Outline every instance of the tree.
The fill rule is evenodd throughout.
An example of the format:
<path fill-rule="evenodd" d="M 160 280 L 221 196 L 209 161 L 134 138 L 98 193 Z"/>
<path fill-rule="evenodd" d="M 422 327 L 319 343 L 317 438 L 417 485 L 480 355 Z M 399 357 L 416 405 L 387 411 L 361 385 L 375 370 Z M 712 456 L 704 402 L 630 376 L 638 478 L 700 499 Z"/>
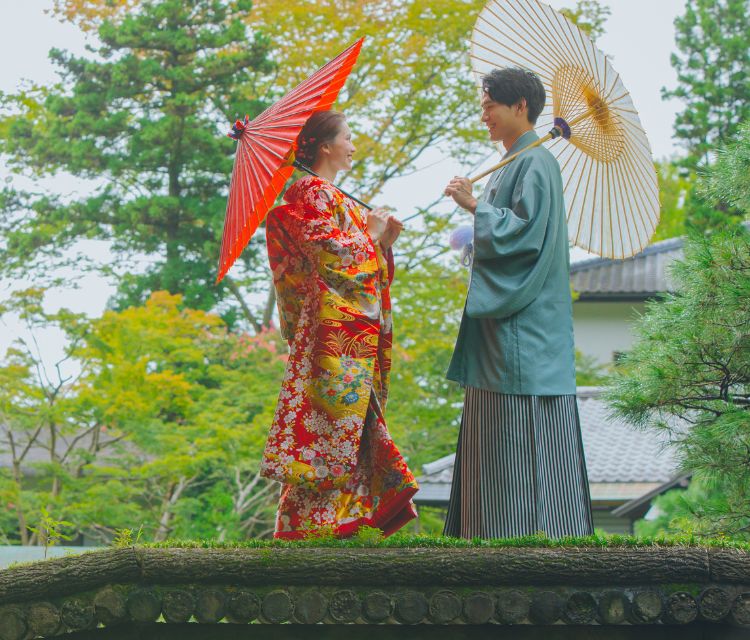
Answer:
<path fill-rule="evenodd" d="M 475 90 L 466 52 L 472 23 L 484 0 L 382 0 L 307 3 L 258 0 L 251 12 L 247 0 L 178 3 L 174 0 L 55 0 L 56 13 L 99 35 L 101 61 L 78 59 L 53 51 L 70 91 L 57 87 L 39 88 L 4 98 L 13 113 L 0 122 L 9 141 L 0 146 L 18 170 L 67 171 L 83 177 L 104 179 L 94 196 L 72 203 L 48 193 L 41 197 L 10 189 L 0 199 L 0 229 L 6 244 L 0 248 L 6 275 L 51 273 L 68 255 L 61 252 L 84 237 L 110 240 L 116 257 L 117 309 L 143 301 L 150 291 L 161 289 L 182 293 L 193 308 L 219 308 L 231 325 L 240 316 L 256 331 L 268 325 L 274 308 L 267 268 L 258 251 L 263 238 L 255 237 L 231 277 L 218 287 L 213 286 L 233 144 L 216 133 L 237 114 L 255 114 L 356 38 L 370 36 L 338 103 L 353 123 L 361 161 L 346 179 L 348 186 L 366 199 L 376 198 L 389 180 L 412 173 L 427 150 L 440 149 L 468 163 L 488 153 L 478 118 Z M 588 0 L 578 3 L 570 18 L 600 34 L 605 10 Z M 439 198 L 419 209 L 423 216 L 438 207 Z M 269 43 L 269 56 L 276 67 L 272 75 L 263 57 Z M 248 28 L 263 36 L 249 37 Z M 99 265 L 112 274 L 113 265 Z"/>
<path fill-rule="evenodd" d="M 652 240 L 654 242 L 685 235 L 686 206 L 696 180 L 685 177 L 684 171 L 676 161 L 665 160 L 656 163 L 660 200 L 660 219 Z"/>
<path fill-rule="evenodd" d="M 750 237 L 746 234 L 696 238 L 687 246 L 685 260 L 673 269 L 678 291 L 663 301 L 650 303 L 639 327 L 637 343 L 616 371 L 609 399 L 617 413 L 641 427 L 666 432 L 681 456 L 685 469 L 696 472 L 707 487 L 724 490 L 714 493 L 715 503 L 693 508 L 698 529 L 708 534 L 750 532 L 750 339 Z"/>
<path fill-rule="evenodd" d="M 727 206 L 741 210 L 747 215 L 750 211 L 750 119 L 741 125 L 734 140 L 718 151 L 716 162 L 701 185 L 700 193 L 707 198 L 723 202 Z"/>
<path fill-rule="evenodd" d="M 595 41 L 605 33 L 604 24 L 611 14 L 611 9 L 607 6 L 602 4 L 595 0 L 577 0 L 576 5 L 573 9 L 564 8 L 559 11 L 569 19 L 588 35 L 592 41 Z"/>
<path fill-rule="evenodd" d="M 660 506 L 675 510 L 663 517 L 661 522 L 673 522 L 684 529 L 687 517 L 696 533 L 741 535 L 750 533 L 750 341 L 750 234 L 739 232 L 694 237 L 686 247 L 684 260 L 672 268 L 677 290 L 660 302 L 650 303 L 638 329 L 638 341 L 616 369 L 608 398 L 615 412 L 641 428 L 653 429 L 667 434 L 681 457 L 684 468 L 695 473 L 694 480 L 699 483 L 693 491 L 663 499 Z M 712 170 L 710 184 L 714 194 L 729 194 L 734 203 L 747 202 L 748 191 L 732 191 L 733 170 L 746 152 L 750 136 L 745 128 L 745 140 L 724 152 L 720 170 Z"/>
<path fill-rule="evenodd" d="M 5 310 L 20 312 L 32 329 L 55 326 L 69 336 L 66 353 L 53 375 L 47 375 L 33 342 L 17 342 L 0 365 L 0 450 L 11 458 L 10 470 L 0 469 L 0 500 L 10 508 L 0 520 L 4 537 L 27 545 L 40 541 L 40 536 L 29 535 L 29 527 L 37 527 L 43 508 L 56 519 L 71 521 L 74 534 L 101 540 L 110 539 L 116 529 L 143 527 L 147 539 L 162 540 L 171 536 L 217 536 L 228 539 L 267 534 L 273 529 L 274 484 L 259 478 L 260 457 L 287 357 L 271 329 L 255 336 L 230 333 L 218 316 L 182 307 L 181 297 L 161 292 L 152 295 L 144 306 L 108 312 L 94 321 L 68 312 L 44 313 L 40 290 L 16 294 Z"/>
<path fill-rule="evenodd" d="M 366 160 L 357 163 L 345 181 L 365 199 L 375 199 L 390 178 L 411 174 L 423 153 L 432 147 L 447 151 L 465 163 L 481 158 L 486 137 L 478 123 L 476 92 L 467 54 L 471 28 L 486 0 L 354 0 L 315 2 L 256 0 L 246 19 L 251 28 L 264 34 L 270 40 L 270 57 L 278 64 L 275 75 L 257 77 L 255 93 L 269 100 L 280 96 L 357 38 L 367 36 L 366 44 L 340 97 L 339 108 L 348 114 L 355 133 L 359 157 Z M 116 19 L 136 7 L 142 0 L 54 0 L 58 14 L 90 30 L 104 19 Z M 578 0 L 574 8 L 561 11 L 593 38 L 600 37 L 610 10 L 595 0 Z"/>
<path fill-rule="evenodd" d="M 361 34 L 370 36 L 339 103 L 355 128 L 361 161 L 346 185 L 368 199 L 379 196 L 388 180 L 412 173 L 430 149 L 439 149 L 469 163 L 491 149 L 481 142 L 486 136 L 478 125 L 478 104 L 466 54 L 472 22 L 484 0 L 412 0 L 321 2 L 278 2 L 259 0 L 251 13 L 236 12 L 252 31 L 260 34 L 258 65 L 234 77 L 222 90 L 235 91 L 218 105 L 206 103 L 208 111 L 226 120 L 273 100 Z M 399 276 L 393 292 L 397 303 L 394 379 L 388 413 L 389 422 L 416 472 L 420 464 L 455 450 L 461 390 L 444 380 L 462 305 L 463 272 L 446 260 L 444 236 L 453 217 L 439 212 L 439 198 L 420 207 L 423 223 L 399 243 Z M 148 487 L 150 532 L 161 537 L 168 532 L 194 536 L 234 536 L 263 529 L 245 527 L 258 503 L 248 503 L 261 491 L 250 466 L 239 476 L 223 473 L 221 458 L 210 451 L 198 464 L 188 455 L 172 461 L 178 473 L 170 475 L 161 463 L 148 466 L 139 458 L 132 467 L 144 470 L 137 487 Z M 141 255 L 158 256 L 165 246 L 147 223 L 132 212 L 118 228 L 122 235 L 107 236 L 110 218 L 98 219 L 100 203 L 109 217 L 110 207 L 101 195 L 88 206 L 89 219 L 78 220 L 76 207 L 50 197 L 36 199 L 27 194 L 7 192 L 5 210 L 18 218 L 25 205 L 34 204 L 33 221 L 46 223 L 26 236 L 10 227 L 17 222 L 9 213 L 3 234 L 10 239 L 16 262 L 9 265 L 20 270 L 29 267 L 20 258 L 37 245 L 52 251 L 60 238 L 113 237 L 116 249 L 129 248 L 127 236 L 132 222 L 145 238 L 150 232 L 152 243 L 137 247 Z M 213 260 L 218 244 L 230 161 L 225 139 L 210 138 L 216 149 L 215 173 L 199 174 L 200 195 L 184 201 L 193 208 L 181 219 L 198 225 L 197 210 L 209 221 L 183 242 L 195 258 L 188 270 L 183 261 L 172 272 L 187 305 L 207 309 L 216 304 L 231 324 L 237 312 L 227 312 L 226 290 L 204 291 L 215 270 Z M 85 28 L 97 30 L 104 44 L 102 50 L 117 58 L 125 50 L 118 34 L 146 32 L 154 22 L 142 21 L 165 4 L 126 0 L 57 0 L 56 7 Z M 260 314 L 247 301 L 246 291 L 270 290 L 259 282 L 266 272 L 255 260 L 258 237 L 246 251 L 239 281 L 227 283 L 260 338 L 271 316 L 272 296 L 262 303 Z M 32 115 L 45 114 L 60 97 L 58 88 L 39 89 L 30 95 L 20 94 L 10 102 L 19 112 L 4 119 L 6 129 L 27 126 Z M 150 289 L 165 285 L 166 280 L 118 273 L 121 283 L 117 308 L 143 300 Z M 588 16 L 595 4 L 584 1 L 574 17 L 600 30 L 601 14 Z M 40 161 L 20 145 L 15 157 L 18 167 L 34 168 Z M 68 109 L 98 98 L 86 94 L 86 86 L 69 98 Z M 207 165 L 205 159 L 185 148 L 186 163 L 191 169 Z M 219 385 L 240 398 L 241 384 L 232 376 Z M 260 59 L 265 42 L 276 72 L 270 75 Z M 250 87 L 257 101 L 252 104 L 230 99 Z M 263 435 L 276 397 L 263 404 L 266 421 L 255 435 Z M 136 212 L 152 213 L 149 201 L 140 201 Z M 159 149 L 148 150 L 144 136 L 140 149 L 156 158 Z M 117 398 L 114 382 L 101 398 Z M 280 376 L 267 375 L 264 381 L 275 386 Z M 151 405 L 141 417 L 149 420 L 157 405 Z M 242 275 L 255 269 L 259 280 Z M 102 364 L 110 357 L 103 353 L 96 356 Z M 121 379 L 119 385 L 132 386 L 129 380 Z M 208 440 L 212 447 L 225 439 Z M 226 49 L 234 53 L 233 39 Z M 125 134 L 119 141 L 128 148 Z M 215 418 L 206 425 L 215 428 Z"/>
<path fill-rule="evenodd" d="M 750 5 L 747 0 L 687 0 L 684 14 L 675 20 L 677 53 L 672 55 L 671 62 L 678 74 L 678 86 L 672 90 L 662 89 L 663 96 L 667 98 L 675 97 L 685 102 L 685 108 L 676 118 L 675 135 L 684 145 L 688 155 L 680 162 L 684 174 L 693 183 L 695 171 L 710 166 L 715 149 L 731 142 L 738 133 L 740 124 L 750 118 L 750 80 L 746 71 L 750 65 L 750 34 L 746 18 Z M 685 205 L 687 226 L 701 231 L 721 228 L 738 222 L 742 212 L 726 206 L 716 200 L 707 200 L 692 190 L 688 190 Z"/>
<path fill-rule="evenodd" d="M 422 465 L 454 451 L 458 435 L 463 396 L 463 390 L 445 378 L 458 329 L 466 291 L 466 276 L 463 269 L 457 270 L 455 265 L 434 261 L 427 261 L 410 269 L 402 269 L 397 275 L 393 288 L 393 299 L 400 312 L 394 320 L 394 341 L 391 389 L 387 413 L 388 424 L 394 439 L 416 475 L 420 474 Z"/>
<path fill-rule="evenodd" d="M 750 118 L 750 80 L 746 71 L 750 65 L 750 32 L 747 27 L 748 0 L 687 0 L 684 14 L 675 20 L 677 53 L 672 55 L 671 62 L 678 74 L 678 86 L 673 90 L 662 89 L 663 97 L 675 97 L 685 102 L 685 109 L 677 116 L 674 135 L 683 142 L 688 153 L 688 164 L 693 168 L 700 164 L 710 164 L 710 156 L 714 149 L 731 141 L 742 122 Z"/>
<path fill-rule="evenodd" d="M 252 82 L 270 70 L 264 38 L 252 35 L 243 22 L 250 5 L 246 0 L 157 0 L 140 4 L 138 10 L 126 14 L 115 24 L 105 21 L 98 29 L 99 44 L 94 50 L 95 56 L 84 58 L 53 49 L 50 54 L 60 71 L 60 84 L 2 97 L 8 112 L 2 122 L 3 136 L 0 148 L 15 171 L 37 176 L 63 172 L 93 181 L 92 191 L 79 200 L 6 188 L 0 199 L 1 256 L 5 275 L 48 272 L 70 256 L 64 253 L 82 239 L 109 240 L 114 261 L 95 265 L 118 279 L 117 307 L 142 303 L 151 291 L 163 289 L 184 295 L 190 307 L 213 309 L 229 295 L 235 295 L 243 306 L 225 310 L 229 321 L 247 307 L 236 282 L 214 287 L 217 240 L 221 233 L 234 144 L 220 131 L 237 111 L 257 114 L 264 103 L 252 97 Z M 258 253 L 251 248 L 242 258 L 245 268 L 256 264 Z M 264 323 L 248 313 L 248 319 L 259 330 Z M 75 259 L 80 269 L 86 261 L 84 255 Z"/>
<path fill-rule="evenodd" d="M 692 534 L 702 535 L 715 533 L 715 526 L 711 514 L 726 513 L 728 505 L 725 499 L 727 488 L 713 480 L 704 479 L 703 474 L 693 474 L 686 489 L 673 489 L 658 497 L 651 503 L 655 514 L 653 518 L 639 520 L 634 523 L 634 530 L 636 535 L 649 537 Z"/>
<path fill-rule="evenodd" d="M 278 98 L 359 37 L 368 37 L 365 46 L 338 101 L 338 108 L 346 112 L 354 131 L 360 160 L 345 181 L 365 199 L 375 199 L 389 179 L 410 173 L 421 155 L 428 149 L 444 144 L 461 158 L 479 154 L 478 143 L 485 138 L 478 123 L 476 94 L 466 54 L 471 26 L 484 0 L 345 0 L 341 2 L 277 2 L 273 0 L 256 0 L 253 10 L 245 16 L 246 24 L 270 40 L 269 55 L 276 64 L 275 74 L 257 76 L 253 88 L 255 94 L 268 101 Z M 101 24 L 103 18 L 118 21 L 141 2 L 136 0 L 115 4 L 102 0 L 59 0 L 56 4 L 59 13 L 89 29 Z"/>

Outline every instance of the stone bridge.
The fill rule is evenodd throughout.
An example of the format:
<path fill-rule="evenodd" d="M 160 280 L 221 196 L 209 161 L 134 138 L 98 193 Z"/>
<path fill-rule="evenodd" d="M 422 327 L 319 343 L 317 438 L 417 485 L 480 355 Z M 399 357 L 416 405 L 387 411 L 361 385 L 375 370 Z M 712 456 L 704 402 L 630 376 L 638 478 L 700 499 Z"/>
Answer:
<path fill-rule="evenodd" d="M 682 640 L 750 638 L 750 553 L 735 549 L 684 547 L 533 548 L 353 548 L 165 549 L 139 547 L 105 550 L 0 570 L 0 639 L 62 638 L 218 640 L 318 638 L 469 640 L 488 638 L 523 640 L 641 640 L 678 638 Z"/>

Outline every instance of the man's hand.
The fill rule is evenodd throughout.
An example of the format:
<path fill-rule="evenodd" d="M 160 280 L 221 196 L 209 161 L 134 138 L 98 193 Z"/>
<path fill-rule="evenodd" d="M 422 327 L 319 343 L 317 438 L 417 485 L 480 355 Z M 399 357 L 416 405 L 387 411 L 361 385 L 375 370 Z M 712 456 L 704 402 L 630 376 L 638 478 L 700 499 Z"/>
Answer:
<path fill-rule="evenodd" d="M 380 239 L 381 248 L 386 251 L 391 247 L 404 227 L 403 223 L 393 216 L 391 215 L 388 219 L 385 231 L 384 232 Z"/>
<path fill-rule="evenodd" d="M 474 214 L 477 205 L 477 201 L 472 194 L 472 185 L 469 179 L 465 177 L 454 177 L 449 183 L 444 192 L 445 195 L 452 197 L 456 204 Z"/>

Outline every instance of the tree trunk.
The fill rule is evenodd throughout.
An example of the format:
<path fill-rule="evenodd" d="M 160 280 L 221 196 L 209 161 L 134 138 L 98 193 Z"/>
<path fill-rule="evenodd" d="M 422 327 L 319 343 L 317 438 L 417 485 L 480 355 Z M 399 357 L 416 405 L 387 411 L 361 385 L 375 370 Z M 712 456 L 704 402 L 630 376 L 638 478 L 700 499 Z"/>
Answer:
<path fill-rule="evenodd" d="M 263 327 L 266 328 L 270 327 L 271 322 L 276 305 L 276 291 L 274 285 L 271 283 L 267 300 L 265 307 L 263 318 Z"/>
<path fill-rule="evenodd" d="M 27 526 L 27 522 L 21 502 L 23 475 L 18 461 L 14 458 L 12 466 L 13 470 L 13 479 L 17 489 L 18 497 L 15 504 L 20 536 L 21 540 L 21 544 L 25 546 L 30 544 L 29 537 L 29 532 Z"/>
<path fill-rule="evenodd" d="M 228 287 L 230 291 L 238 302 L 246 319 L 252 326 L 256 333 L 260 333 L 263 329 L 263 325 L 256 317 L 245 301 L 239 288 L 232 278 L 228 275 L 224 277 L 223 281 Z"/>
<path fill-rule="evenodd" d="M 181 477 L 178 482 L 171 485 L 166 495 L 162 504 L 162 512 L 159 521 L 159 526 L 154 535 L 155 542 L 161 542 L 167 539 L 171 530 L 170 523 L 172 515 L 172 510 L 184 491 L 193 480 Z"/>

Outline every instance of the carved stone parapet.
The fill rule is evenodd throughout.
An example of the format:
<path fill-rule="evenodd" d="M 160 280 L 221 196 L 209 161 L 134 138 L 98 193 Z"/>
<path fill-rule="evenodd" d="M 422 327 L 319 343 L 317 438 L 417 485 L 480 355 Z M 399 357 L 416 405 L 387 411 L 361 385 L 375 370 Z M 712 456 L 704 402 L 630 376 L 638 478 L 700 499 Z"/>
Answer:
<path fill-rule="evenodd" d="M 604 626 L 621 628 L 674 627 L 701 625 L 750 628 L 750 574 L 745 557 L 734 550 L 676 549 L 522 549 L 448 549 L 304 549 L 221 550 L 141 549 L 103 551 L 0 571 L 0 640 L 29 640 L 37 637 L 48 638 L 105 627 L 142 629 L 150 624 L 177 625 L 191 622 L 205 626 L 219 623 L 277 625 L 412 625 L 432 627 L 506 625 Z"/>

